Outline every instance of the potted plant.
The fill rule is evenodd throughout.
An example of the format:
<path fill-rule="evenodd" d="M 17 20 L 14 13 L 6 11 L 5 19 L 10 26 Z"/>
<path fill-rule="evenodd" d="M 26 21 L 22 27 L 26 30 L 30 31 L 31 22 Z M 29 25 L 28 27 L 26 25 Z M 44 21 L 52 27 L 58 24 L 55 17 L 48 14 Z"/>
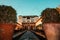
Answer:
<path fill-rule="evenodd" d="M 17 19 L 16 18 L 16 13 L 15 9 L 10 6 L 0 5 L 0 40 L 12 40 L 12 38 L 14 30 L 15 24 Z"/>
<path fill-rule="evenodd" d="M 43 27 L 43 29 L 46 35 L 47 40 L 60 40 L 59 36 L 60 38 L 60 16 L 59 11 L 58 11 L 54 8 L 47 8 L 44 10 L 43 11 L 41 14 L 42 21 Z"/>

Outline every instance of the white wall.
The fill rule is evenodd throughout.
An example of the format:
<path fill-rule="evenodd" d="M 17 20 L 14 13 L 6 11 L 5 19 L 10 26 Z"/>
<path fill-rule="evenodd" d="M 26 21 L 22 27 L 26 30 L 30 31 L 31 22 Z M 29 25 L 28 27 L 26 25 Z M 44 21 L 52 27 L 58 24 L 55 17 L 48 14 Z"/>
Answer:
<path fill-rule="evenodd" d="M 43 19 L 38 19 L 38 21 L 37 21 L 35 26 L 40 25 L 38 24 L 42 24 L 41 20 Z"/>
<path fill-rule="evenodd" d="M 18 16 L 18 18 L 17 22 L 22 25 L 22 16 Z"/>

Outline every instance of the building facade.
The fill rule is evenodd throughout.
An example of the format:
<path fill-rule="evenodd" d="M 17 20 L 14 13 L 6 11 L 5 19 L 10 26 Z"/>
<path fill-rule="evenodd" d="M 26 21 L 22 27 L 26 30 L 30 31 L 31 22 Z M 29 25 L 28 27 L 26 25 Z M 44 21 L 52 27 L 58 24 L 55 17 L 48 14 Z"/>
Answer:
<path fill-rule="evenodd" d="M 30 30 L 34 29 L 36 21 L 40 18 L 36 15 L 29 16 L 31 15 L 27 16 L 21 16 L 21 14 L 18 18 L 18 23 L 21 24 L 23 29 Z"/>

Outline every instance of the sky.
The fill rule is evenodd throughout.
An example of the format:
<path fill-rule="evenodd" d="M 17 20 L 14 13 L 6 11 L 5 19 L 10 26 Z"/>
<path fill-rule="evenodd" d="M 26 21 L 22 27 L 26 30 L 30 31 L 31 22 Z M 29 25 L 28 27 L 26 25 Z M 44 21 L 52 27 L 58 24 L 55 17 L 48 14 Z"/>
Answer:
<path fill-rule="evenodd" d="M 25 16 L 23 15 L 35 15 L 40 16 L 42 11 L 47 8 L 55 8 L 59 6 L 60 4 L 60 0 L 0 0 L 0 5 L 6 5 L 11 6 L 16 10 L 17 14 L 17 16 L 21 15 Z"/>

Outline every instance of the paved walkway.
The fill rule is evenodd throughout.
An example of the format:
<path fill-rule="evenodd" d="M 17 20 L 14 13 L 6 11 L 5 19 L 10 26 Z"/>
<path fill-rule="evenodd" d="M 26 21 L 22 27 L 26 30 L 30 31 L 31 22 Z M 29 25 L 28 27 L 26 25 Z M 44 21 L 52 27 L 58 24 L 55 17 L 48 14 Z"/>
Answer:
<path fill-rule="evenodd" d="M 13 35 L 13 39 L 14 38 L 20 35 L 25 32 L 27 31 L 22 31 L 24 32 L 19 32 Z"/>
<path fill-rule="evenodd" d="M 39 32 L 32 31 L 38 35 L 43 37 L 44 39 L 45 37 L 45 35 L 44 35 Z"/>
<path fill-rule="evenodd" d="M 20 40 L 39 40 L 37 36 L 36 36 L 30 31 L 28 31 L 22 35 L 19 39 Z"/>

